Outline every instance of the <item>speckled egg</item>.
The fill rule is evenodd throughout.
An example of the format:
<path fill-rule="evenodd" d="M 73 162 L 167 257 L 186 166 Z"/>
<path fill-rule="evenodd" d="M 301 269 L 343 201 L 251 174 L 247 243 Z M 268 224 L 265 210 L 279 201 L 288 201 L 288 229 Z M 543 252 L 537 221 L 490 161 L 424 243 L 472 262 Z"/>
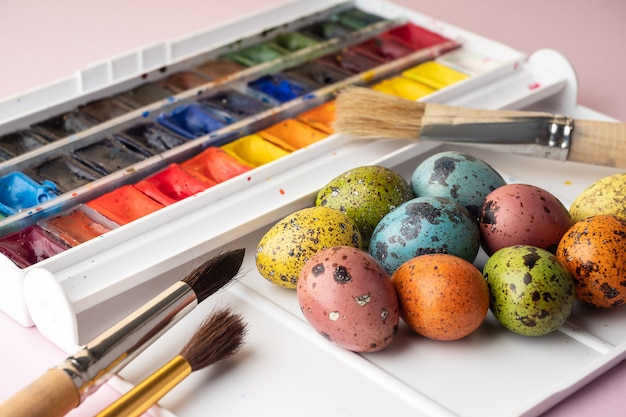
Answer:
<path fill-rule="evenodd" d="M 591 216 L 599 214 L 612 214 L 622 218 L 626 218 L 626 173 L 621 173 L 605 177 L 595 182 L 578 195 L 570 207 L 570 212 L 575 222 L 577 222 Z"/>
<path fill-rule="evenodd" d="M 385 269 L 390 276 L 402 264 L 413 257 L 430 253 L 446 253 L 461 257 L 469 262 L 473 262 L 478 252 L 480 245 L 478 226 L 465 208 L 453 200 L 442 197 L 418 197 L 404 203 L 386 215 L 375 228 L 370 241 L 369 251 L 372 255 Z"/>
<path fill-rule="evenodd" d="M 411 176 L 411 186 L 416 197 L 429 196 L 447 197 L 466 207 L 471 214 L 476 217 L 484 199 L 488 194 L 497 188 L 506 184 L 501 175 L 487 163 L 477 158 L 465 153 L 453 151 L 447 151 L 438 153 L 429 157 L 419 164 Z"/>
<path fill-rule="evenodd" d="M 255 257 L 256 266 L 261 276 L 273 283 L 282 287 L 295 289 L 300 272 L 306 261 L 317 252 L 326 248 L 343 245 L 361 248 L 361 235 L 355 223 L 341 211 L 325 207 L 309 207 L 297 211 L 283 218 L 270 228 L 264 235 L 257 246 Z"/>
<path fill-rule="evenodd" d="M 566 265 L 574 279 L 577 299 L 586 304 L 602 308 L 609 308 L 624 304 L 626 300 L 626 218 L 622 218 L 612 215 L 595 215 L 584 219 L 574 224 L 562 238 L 556 252 L 558 259 Z"/>
<path fill-rule="evenodd" d="M 572 226 L 573 221 L 566 207 L 553 195 L 547 191 L 534 185 L 524 184 L 508 184 L 493 191 L 486 197 L 479 214 L 479 222 L 481 241 L 484 250 L 489 255 L 504 247 L 519 245 L 529 245 L 539 247 L 554 253 L 562 236 Z"/>
<path fill-rule="evenodd" d="M 408 182 L 399 174 L 385 167 L 379 166 L 361 166 L 352 169 L 336 177 L 325 186 L 319 190 L 316 200 L 316 205 L 334 208 L 342 211 L 355 221 L 361 233 L 364 248 L 368 247 L 371 235 L 378 222 L 389 212 L 401 204 L 413 198 L 413 192 Z"/>
<path fill-rule="evenodd" d="M 396 293 L 389 277 L 381 266 L 366 251 L 350 247 L 340 246 L 323 250 L 312 256 L 305 264 L 298 279 L 297 292 L 298 301 L 302 312 L 309 323 L 323 336 L 334 343 L 346 349 L 357 352 L 371 352 L 383 349 L 392 342 L 397 332 L 399 321 L 399 307 Z"/>
<path fill-rule="evenodd" d="M 551 253 L 543 249 L 526 245 L 518 245 L 497 250 L 487 261 L 482 271 L 490 290 L 490 308 L 493 314 L 503 326 L 516 333 L 527 336 L 542 336 L 559 328 L 570 317 L 575 301 L 574 281 L 568 269 Z"/>
<path fill-rule="evenodd" d="M 417 333 L 434 340 L 456 340 L 470 335 L 483 323 L 489 308 L 489 290 L 481 272 L 472 264 L 456 256 L 445 254 L 429 254 L 416 257 L 405 262 L 395 271 L 391 278 L 397 292 L 400 304 L 400 313 L 403 320 Z"/>

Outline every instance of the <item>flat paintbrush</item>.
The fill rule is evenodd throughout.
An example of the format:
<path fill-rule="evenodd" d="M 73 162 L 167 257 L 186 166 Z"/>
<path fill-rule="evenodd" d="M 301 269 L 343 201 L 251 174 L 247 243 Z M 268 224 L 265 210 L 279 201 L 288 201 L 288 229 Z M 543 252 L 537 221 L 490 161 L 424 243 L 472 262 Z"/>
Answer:
<path fill-rule="evenodd" d="M 173 358 L 160 368 L 95 416 L 97 417 L 136 417 L 141 415 L 190 374 L 207 367 L 234 354 L 239 350 L 243 343 L 246 331 L 246 325 L 238 315 L 232 313 L 226 308 L 213 313 L 206 319 L 177 356 Z"/>
<path fill-rule="evenodd" d="M 223 253 L 206 261 L 181 280 L 176 283 L 95 338 L 76 353 L 68 358 L 61 364 L 49 370 L 39 378 L 0 405 L 0 417 L 52 417 L 63 416 L 77 406 L 103 383 L 125 366 L 164 332 L 176 323 L 198 304 L 233 280 L 242 265 L 245 249 L 238 249 Z"/>
<path fill-rule="evenodd" d="M 471 109 L 409 100 L 363 87 L 348 87 L 338 93 L 336 103 L 336 119 L 334 125 L 336 132 L 348 134 L 358 139 L 386 138 L 391 139 L 427 140 L 468 144 L 497 145 L 504 151 L 546 158 L 564 160 L 622 168 L 626 168 L 626 123 L 574 119 L 570 117 L 541 112 Z"/>

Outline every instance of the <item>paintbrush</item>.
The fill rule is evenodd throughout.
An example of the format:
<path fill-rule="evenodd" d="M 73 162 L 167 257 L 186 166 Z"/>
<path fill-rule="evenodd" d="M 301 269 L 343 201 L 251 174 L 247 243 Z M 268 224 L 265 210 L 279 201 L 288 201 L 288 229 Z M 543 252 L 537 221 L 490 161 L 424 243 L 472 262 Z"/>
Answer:
<path fill-rule="evenodd" d="M 133 417 L 140 416 L 191 373 L 205 368 L 236 353 L 243 344 L 246 331 L 246 325 L 240 316 L 232 313 L 227 309 L 222 309 L 211 314 L 201 325 L 177 356 L 173 358 L 160 368 L 95 416 L 97 417 Z"/>
<path fill-rule="evenodd" d="M 545 158 L 579 162 L 622 168 L 626 168 L 626 123 L 574 119 L 570 117 L 541 112 L 472 109 L 410 100 L 366 88 L 353 86 L 340 90 L 337 95 L 335 129 L 339 133 L 344 133 L 360 139 L 372 139 L 379 138 L 421 140 L 487 145 L 496 149 L 493 145 L 497 144 L 504 151 Z"/>
<path fill-rule="evenodd" d="M 39 378 L 0 405 L 0 417 L 17 417 L 21 416 L 36 417 L 53 417 L 62 416 L 77 406 L 107 380 L 125 366 L 164 332 L 176 323 L 198 304 L 233 280 L 242 265 L 245 249 L 238 249 L 223 253 L 206 261 L 182 279 L 86 344 L 81 350 L 69 357 L 61 364 L 49 370 Z"/>

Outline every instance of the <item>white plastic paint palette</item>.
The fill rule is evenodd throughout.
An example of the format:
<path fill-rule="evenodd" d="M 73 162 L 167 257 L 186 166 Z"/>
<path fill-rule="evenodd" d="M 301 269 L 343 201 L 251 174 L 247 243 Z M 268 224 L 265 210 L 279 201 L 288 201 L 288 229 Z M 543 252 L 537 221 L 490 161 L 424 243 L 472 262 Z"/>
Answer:
<path fill-rule="evenodd" d="M 302 318 L 294 292 L 278 288 L 261 278 L 254 267 L 253 252 L 264 231 L 280 218 L 300 208 L 311 205 L 318 189 L 337 175 L 353 167 L 370 164 L 386 165 L 407 177 L 425 156 L 446 149 L 461 149 L 480 157 L 502 172 L 506 180 L 534 183 L 556 194 L 567 206 L 584 187 L 616 170 L 497 153 L 491 150 L 385 140 L 356 143 L 336 135 L 255 170 L 252 181 L 246 176 L 240 176 L 53 257 L 22 270 L 0 257 L 3 279 L 0 307 L 26 326 L 35 323 L 42 333 L 69 353 L 181 277 L 208 256 L 229 248 L 246 247 L 247 253 L 242 281 L 208 299 L 125 369 L 114 384 L 136 383 L 180 350 L 181 344 L 215 305 L 229 304 L 250 322 L 250 336 L 243 352 L 227 363 L 192 375 L 163 400 L 157 415 L 243 415 L 263 411 L 283 415 L 364 415 L 509 416 L 538 414 L 623 358 L 625 328 L 617 312 L 592 311 L 578 307 L 568 326 L 543 338 L 524 338 L 503 330 L 490 315 L 478 332 L 462 341 L 443 343 L 428 341 L 402 328 L 394 344 L 380 353 L 361 355 L 342 350 L 318 335 Z M 576 80 L 570 65 L 555 51 L 540 51 L 528 57 L 503 45 L 382 1 L 355 1 L 357 7 L 391 19 L 407 19 L 463 43 L 461 50 L 439 59 L 459 68 L 485 71 L 427 97 L 429 101 L 484 108 L 516 108 L 533 107 L 572 114 L 576 106 Z M 6 122 L 11 126 L 74 104 L 85 98 L 109 94 L 130 86 L 132 77 L 117 79 L 110 74 L 101 78 L 87 78 L 102 73 L 92 68 L 80 75 L 101 88 L 87 91 L 72 91 L 71 100 L 49 108 L 16 108 L 13 102 L 0 103 L 16 121 Z M 295 1 L 247 20 L 246 28 L 255 23 L 257 32 L 339 4 L 333 0 L 314 2 Z M 210 40 L 207 47 L 183 39 L 175 51 L 218 48 L 232 40 L 243 26 L 236 23 L 193 38 Z M 167 64 L 176 68 L 201 59 L 180 54 L 177 62 L 156 62 L 154 69 Z M 489 57 L 490 66 L 476 68 L 473 54 Z M 131 68 L 127 74 L 149 72 L 150 68 Z"/>
<path fill-rule="evenodd" d="M 215 306 L 230 305 L 245 316 L 251 331 L 248 343 L 240 355 L 223 365 L 206 371 L 183 383 L 160 402 L 161 406 L 180 417 L 197 415 L 202 413 L 240 415 L 260 410 L 268 410 L 277 415 L 292 413 L 309 416 L 330 415 L 491 416 L 496 417 L 538 415 L 623 359 L 626 348 L 626 324 L 621 310 L 607 311 L 589 308 L 577 304 L 573 315 L 563 329 L 542 337 L 524 337 L 505 330 L 489 312 L 486 322 L 473 335 L 459 341 L 439 342 L 420 337 L 402 324 L 397 337 L 389 347 L 376 353 L 356 354 L 332 345 L 306 322 L 299 308 L 295 292 L 277 287 L 260 276 L 254 267 L 254 251 L 268 224 L 231 243 L 232 247 L 245 247 L 248 251 L 243 267 L 245 275 L 240 282 L 210 298 L 123 371 L 121 375 L 127 382 L 136 383 L 178 349 L 180 343 Z M 381 156 L 383 143 L 371 143 L 371 154 L 361 154 L 346 162 L 348 167 L 371 163 L 388 166 L 408 178 L 419 162 L 435 152 L 454 150 L 470 153 L 489 163 L 509 181 L 538 184 L 558 196 L 568 205 L 578 193 L 596 179 L 615 173 L 615 169 L 549 161 L 504 154 L 473 147 L 428 144 L 410 145 L 396 143 L 397 149 Z M 340 148 L 337 158 L 356 150 L 356 145 L 350 144 Z M 482 251 L 475 263 L 480 267 L 486 258 Z M 300 208 L 311 202 L 309 195 L 301 201 Z M 115 380 L 123 390 L 126 382 Z"/>

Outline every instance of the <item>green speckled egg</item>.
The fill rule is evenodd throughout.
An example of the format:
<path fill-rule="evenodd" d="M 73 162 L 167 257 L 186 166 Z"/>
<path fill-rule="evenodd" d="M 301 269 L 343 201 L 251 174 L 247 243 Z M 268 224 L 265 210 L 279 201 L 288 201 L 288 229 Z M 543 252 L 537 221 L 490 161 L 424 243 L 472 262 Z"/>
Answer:
<path fill-rule="evenodd" d="M 297 211 L 283 218 L 270 228 L 261 239 L 256 249 L 255 260 L 257 269 L 262 276 L 274 284 L 291 289 L 295 289 L 302 268 L 308 259 L 320 250 L 336 246 L 349 246 L 361 248 L 362 242 L 361 235 L 354 221 L 345 214 L 338 210 L 326 207 L 309 207 Z"/>
<path fill-rule="evenodd" d="M 519 245 L 500 249 L 489 258 L 484 267 L 483 274 L 490 290 L 490 310 L 503 326 L 516 333 L 527 336 L 539 336 L 547 334 L 557 329 L 570 317 L 575 301 L 575 291 L 573 278 L 567 268 L 552 254 L 546 250 L 526 245 Z"/>
<path fill-rule="evenodd" d="M 371 235 L 378 222 L 388 213 L 398 206 L 414 197 L 410 184 L 399 174 L 387 168 L 380 166 L 362 166 L 350 170 L 336 177 L 318 192 L 316 200 L 316 206 L 323 206 L 340 210 L 354 220 L 362 236 L 364 249 L 368 247 Z"/>
<path fill-rule="evenodd" d="M 576 223 L 577 222 L 594 215 L 605 214 L 610 214 L 626 219 L 626 173 L 620 173 L 602 178 L 591 185 L 576 197 L 570 208 L 570 213 Z"/>

